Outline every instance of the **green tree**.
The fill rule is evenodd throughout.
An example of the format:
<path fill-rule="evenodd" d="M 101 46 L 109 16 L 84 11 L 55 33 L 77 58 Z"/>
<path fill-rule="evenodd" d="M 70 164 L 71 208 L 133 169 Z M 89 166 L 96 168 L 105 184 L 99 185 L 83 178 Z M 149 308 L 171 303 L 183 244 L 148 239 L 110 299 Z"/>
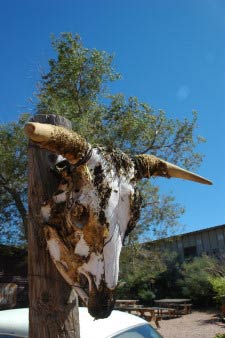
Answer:
<path fill-rule="evenodd" d="M 152 109 L 147 103 L 140 102 L 136 97 L 125 98 L 121 93 L 114 94 L 110 93 L 110 83 L 121 77 L 113 68 L 113 56 L 103 51 L 85 48 L 77 35 L 74 36 L 70 33 L 62 33 L 59 38 L 53 37 L 52 45 L 57 57 L 49 60 L 49 70 L 42 76 L 38 86 L 37 99 L 35 106 L 35 113 L 58 114 L 66 117 L 71 120 L 74 129 L 85 137 L 91 144 L 100 144 L 110 147 L 118 147 L 129 154 L 146 153 L 151 153 L 188 169 L 196 168 L 201 161 L 202 157 L 195 149 L 196 145 L 204 139 L 195 136 L 197 117 L 196 113 L 189 119 L 182 120 L 169 118 L 164 111 Z M 175 203 L 173 196 L 161 196 L 158 187 L 148 180 L 139 184 L 144 197 L 142 218 L 132 237 L 136 239 L 148 228 L 150 223 L 154 224 L 152 228 L 156 234 L 159 224 L 164 224 L 161 234 L 169 226 L 177 225 L 180 214 L 184 211 L 179 204 Z M 0 182 L 0 189 L 3 189 L 6 197 L 1 201 L 1 209 L 4 214 L 9 216 L 11 213 L 9 207 L 16 205 L 14 217 L 3 219 L 1 229 L 12 229 L 11 224 L 23 226 L 24 230 L 20 234 L 26 233 L 25 214 L 16 202 L 15 195 L 7 192 L 5 182 L 10 186 L 17 187 L 24 209 L 26 209 L 26 202 L 23 195 L 26 190 L 25 162 L 26 155 L 18 158 L 21 164 L 14 168 L 17 154 L 12 148 L 10 157 L 5 168 L 3 178 Z M 25 141 L 18 128 L 22 128 L 22 122 L 2 126 L 4 130 L 11 129 L 14 140 L 19 152 L 23 153 Z M 2 164 L 7 156 L 2 148 Z M 7 166 L 11 168 L 12 174 L 8 173 Z M 13 170 L 17 170 L 16 175 L 13 174 Z"/>
<path fill-rule="evenodd" d="M 158 273 L 156 277 L 157 293 L 157 298 L 177 298 L 181 296 L 182 294 L 181 288 L 179 283 L 182 278 L 181 269 L 181 262 L 177 253 L 175 252 L 164 252 L 162 255 L 162 260 L 165 266 L 165 267 L 164 271 Z"/>
<path fill-rule="evenodd" d="M 133 244 L 123 248 L 120 260 L 120 269 L 119 286 L 117 290 L 117 298 L 138 299 L 143 303 L 146 304 L 151 304 L 156 296 L 157 289 L 156 284 L 156 280 L 159 273 L 163 273 L 163 271 L 167 268 L 162 259 L 160 254 L 143 249 L 141 245 L 137 243 L 133 243 Z"/>
<path fill-rule="evenodd" d="M 225 305 L 225 277 L 223 276 L 219 276 L 221 277 L 211 277 L 209 280 L 210 284 L 211 284 L 214 291 L 216 295 L 215 294 L 215 299 L 219 304 L 224 305 Z"/>
<path fill-rule="evenodd" d="M 0 194 L 1 198 L 0 209 L 0 227 L 1 241 L 4 242 L 14 243 L 16 242 L 21 244 L 25 241 L 27 234 L 27 179 L 26 175 L 27 171 L 27 141 L 24 136 L 23 131 L 23 127 L 29 116 L 28 114 L 24 114 L 20 118 L 18 122 L 12 122 L 0 125 Z"/>
<path fill-rule="evenodd" d="M 113 63 L 113 57 L 104 52 L 84 48 L 79 37 L 65 32 L 58 39 L 53 37 L 53 47 L 56 52 L 56 58 L 49 61 L 49 72 L 42 76 L 39 88 L 37 109 L 37 113 L 54 113 L 62 115 L 70 119 L 73 123 L 73 128 L 84 136 L 90 142 L 104 145 L 110 147 L 117 147 L 129 154 L 148 153 L 158 156 L 189 169 L 197 168 L 202 159 L 202 155 L 195 151 L 196 145 L 204 139 L 195 136 L 195 132 L 197 120 L 197 115 L 194 111 L 192 118 L 183 120 L 168 118 L 163 110 L 153 110 L 147 103 L 140 102 L 136 97 L 125 98 L 124 94 L 110 94 L 109 89 L 109 83 L 119 79 L 120 75 L 114 71 Z M 148 180 L 139 184 L 144 200 L 141 221 L 133 233 L 132 237 L 137 239 L 140 234 L 147 230 L 151 223 L 154 235 L 165 235 L 167 228 L 178 224 L 179 216 L 185 211 L 175 200 L 174 196 L 161 196 L 158 187 Z"/>
<path fill-rule="evenodd" d="M 212 286 L 210 282 L 210 279 L 214 270 L 217 265 L 217 261 L 215 259 L 208 256 L 204 256 L 200 257 L 196 257 L 193 261 L 184 263 L 182 272 L 183 276 L 183 280 L 181 283 L 183 295 L 192 299 L 195 304 L 200 305 L 207 305 L 213 302 L 213 298 L 214 294 Z"/>
<path fill-rule="evenodd" d="M 214 298 L 218 304 L 225 306 L 225 267 L 224 260 L 225 262 L 225 257 L 221 256 L 218 260 L 217 264 L 214 266 L 213 267 L 210 272 L 211 272 L 212 276 L 209 279 L 210 284 L 211 284 L 215 294 L 215 296 Z"/>
<path fill-rule="evenodd" d="M 144 303 L 151 304 L 154 298 L 173 298 L 182 297 L 182 293 L 181 282 L 183 277 L 181 271 L 181 262 L 177 253 L 175 252 L 168 252 L 150 251 L 149 249 L 145 249 L 143 245 L 135 243 L 123 249 L 120 261 L 120 281 L 118 289 L 118 297 L 121 297 L 139 299 Z"/>
<path fill-rule="evenodd" d="M 174 163 L 178 163 L 188 169 L 193 169 L 200 163 L 202 156 L 195 151 L 196 144 L 204 139 L 194 136 L 197 119 L 197 114 L 193 113 L 192 119 L 181 120 L 168 118 L 163 110 L 153 110 L 147 103 L 139 102 L 136 97 L 125 98 L 124 94 L 110 94 L 109 89 L 109 83 L 119 79 L 120 75 L 114 71 L 113 63 L 113 57 L 105 52 L 84 48 L 78 35 L 74 36 L 70 33 L 63 33 L 58 39 L 53 37 L 52 45 L 56 53 L 56 59 L 49 59 L 49 72 L 43 75 L 39 84 L 38 101 L 36 108 L 38 113 L 51 114 L 58 114 L 66 117 L 73 122 L 74 129 L 78 131 L 92 143 L 99 143 L 109 146 L 117 147 L 130 154 L 145 153 L 149 152 Z"/>
<path fill-rule="evenodd" d="M 52 46 L 56 53 L 56 59 L 49 59 L 49 72 L 43 75 L 39 84 L 39 91 L 37 94 L 38 102 L 36 108 L 37 113 L 52 114 L 57 114 L 65 117 L 72 121 L 74 128 L 78 131 L 91 142 L 101 142 L 97 136 L 106 133 L 106 127 L 104 126 L 105 106 L 103 102 L 107 94 L 107 84 L 120 78 L 120 75 L 114 71 L 112 64 L 113 57 L 104 51 L 99 51 L 95 49 L 88 49 L 84 47 L 78 35 L 74 36 L 70 33 L 64 33 L 58 39 L 52 36 Z"/>

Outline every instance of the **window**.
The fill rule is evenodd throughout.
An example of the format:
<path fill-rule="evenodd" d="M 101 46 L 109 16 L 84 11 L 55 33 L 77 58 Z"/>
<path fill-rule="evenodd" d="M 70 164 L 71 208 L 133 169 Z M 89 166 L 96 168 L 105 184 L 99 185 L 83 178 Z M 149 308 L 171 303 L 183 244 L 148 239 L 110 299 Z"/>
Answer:
<path fill-rule="evenodd" d="M 24 338 L 20 336 L 10 335 L 12 334 L 1 334 L 0 332 L 0 338 Z"/>
<path fill-rule="evenodd" d="M 192 246 L 184 248 L 184 257 L 185 259 L 190 258 L 197 256 L 197 250 L 196 246 Z"/>
<path fill-rule="evenodd" d="M 125 331 L 120 333 L 120 334 L 113 336 L 113 338 L 162 338 L 162 336 L 154 329 L 149 325 L 145 324 L 144 324 Z"/>

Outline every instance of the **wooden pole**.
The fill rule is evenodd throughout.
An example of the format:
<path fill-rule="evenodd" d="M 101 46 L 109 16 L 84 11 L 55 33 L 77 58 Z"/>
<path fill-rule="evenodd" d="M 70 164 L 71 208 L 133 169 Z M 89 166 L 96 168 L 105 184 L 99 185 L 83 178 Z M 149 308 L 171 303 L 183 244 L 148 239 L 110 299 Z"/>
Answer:
<path fill-rule="evenodd" d="M 29 145 L 28 156 L 29 180 L 28 198 L 29 210 L 28 241 L 28 269 L 29 291 L 29 338 L 80 338 L 79 325 L 79 316 L 77 304 L 77 297 L 74 291 L 66 283 L 56 269 L 48 253 L 42 231 L 42 220 L 40 214 L 40 209 L 44 202 L 48 200 L 56 189 L 58 183 L 56 178 L 53 174 L 50 169 L 53 164 L 54 155 L 46 150 L 40 149 L 30 141 Z M 61 125 L 71 130 L 71 123 L 63 117 L 52 115 L 36 115 L 32 118 L 32 122 L 46 123 L 56 125 Z"/>

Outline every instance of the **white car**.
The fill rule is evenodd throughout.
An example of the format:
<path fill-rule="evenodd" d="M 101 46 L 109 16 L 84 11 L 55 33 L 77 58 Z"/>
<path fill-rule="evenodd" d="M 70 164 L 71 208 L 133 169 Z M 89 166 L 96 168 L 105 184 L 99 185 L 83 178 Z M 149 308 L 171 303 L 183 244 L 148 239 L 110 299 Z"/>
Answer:
<path fill-rule="evenodd" d="M 162 338 L 162 336 L 147 322 L 141 318 L 127 313 L 115 310 L 112 313 L 108 318 L 104 319 L 94 320 L 89 314 L 86 308 L 79 308 L 80 328 L 80 338 Z M 28 308 L 18 309 L 0 311 L 0 338 L 7 338 L 12 337 L 23 338 L 28 337 Z"/>

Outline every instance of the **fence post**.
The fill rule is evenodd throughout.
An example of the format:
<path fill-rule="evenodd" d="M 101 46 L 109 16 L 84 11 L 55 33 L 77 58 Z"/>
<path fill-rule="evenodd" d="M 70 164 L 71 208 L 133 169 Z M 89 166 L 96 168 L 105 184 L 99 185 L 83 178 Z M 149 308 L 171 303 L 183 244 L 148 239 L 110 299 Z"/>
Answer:
<path fill-rule="evenodd" d="M 56 269 L 48 253 L 41 229 L 41 222 L 40 209 L 43 203 L 48 200 L 56 189 L 58 183 L 56 177 L 51 173 L 50 169 L 53 164 L 54 155 L 46 150 L 40 149 L 30 141 L 28 152 L 28 168 L 29 172 L 28 177 L 28 200 L 29 214 L 28 237 L 28 269 L 29 291 L 29 338 L 80 338 L 79 321 L 79 316 L 77 304 L 77 297 L 74 291 L 66 283 Z M 32 122 L 46 123 L 56 125 L 61 125 L 71 130 L 71 122 L 62 117 L 54 115 L 36 115 L 32 118 Z"/>

